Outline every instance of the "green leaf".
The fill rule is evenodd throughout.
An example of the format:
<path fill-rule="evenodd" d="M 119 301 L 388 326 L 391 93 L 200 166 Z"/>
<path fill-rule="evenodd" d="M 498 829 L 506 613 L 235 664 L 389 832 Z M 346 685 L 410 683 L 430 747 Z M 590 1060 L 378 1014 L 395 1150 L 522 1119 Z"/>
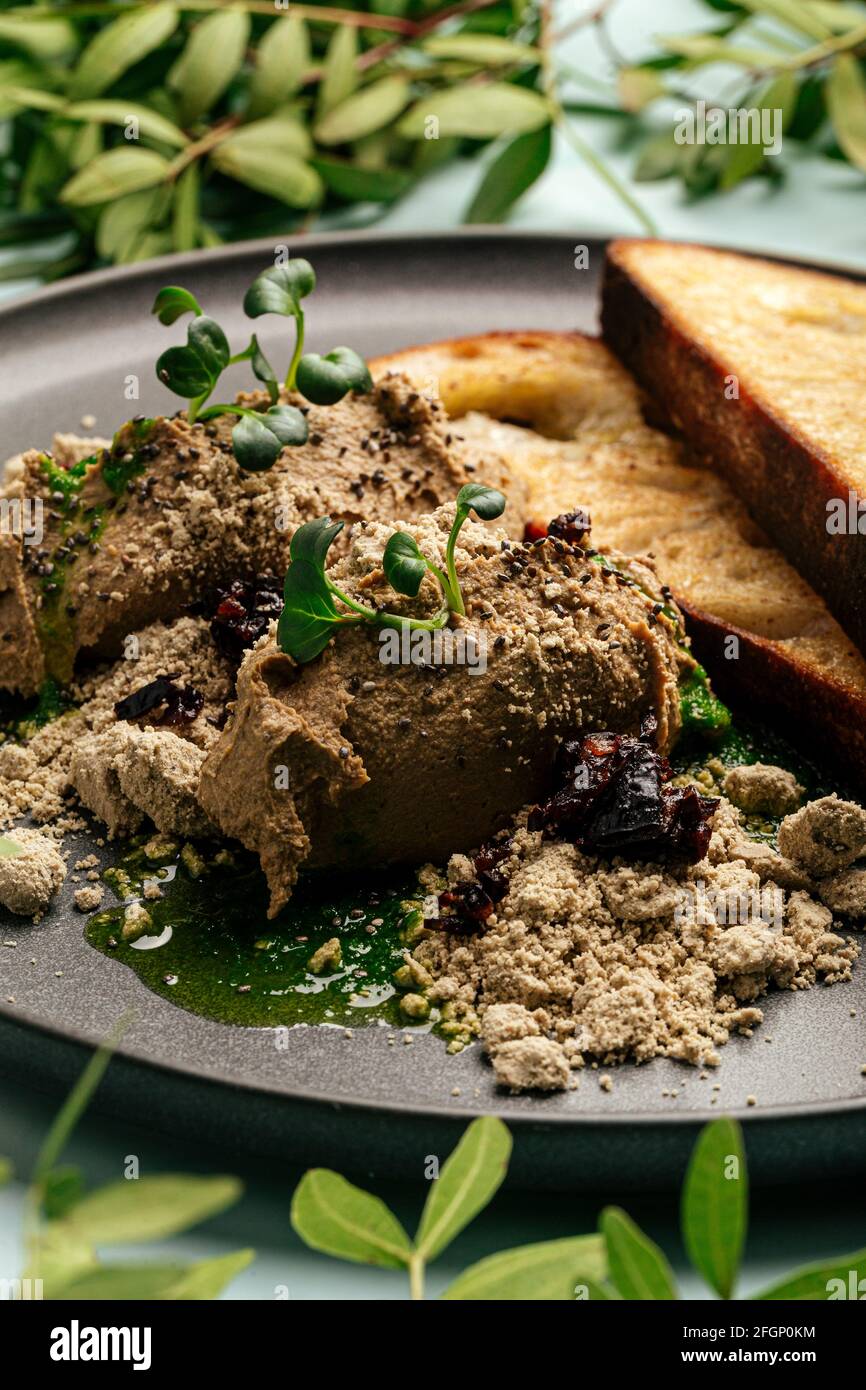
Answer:
<path fill-rule="evenodd" d="M 430 129 L 438 129 L 438 137 L 461 136 L 483 139 L 534 130 L 550 123 L 552 113 L 547 99 L 534 91 L 505 83 L 491 83 L 484 86 L 461 86 L 443 92 L 433 93 L 416 103 L 398 125 L 398 132 L 408 139 L 422 139 Z M 433 117 L 439 126 L 428 125 Z"/>
<path fill-rule="evenodd" d="M 159 357 L 156 364 L 156 373 L 160 381 L 176 394 L 189 401 L 210 394 L 219 376 L 228 364 L 231 351 L 223 331 L 215 321 L 201 314 L 189 324 L 187 345 L 170 348 Z"/>
<path fill-rule="evenodd" d="M 107 202 L 138 190 L 151 187 L 163 181 L 168 170 L 168 163 L 161 154 L 148 149 L 119 147 L 101 153 L 68 181 L 60 192 L 60 200 L 74 206 L 85 206 Z"/>
<path fill-rule="evenodd" d="M 542 1242 L 505 1251 L 482 1260 L 464 1271 L 445 1291 L 442 1298 L 449 1301 L 574 1301 L 576 1284 L 602 1281 L 607 1273 L 604 1241 L 600 1236 L 590 1235 Z"/>
<path fill-rule="evenodd" d="M 494 35 L 475 33 L 462 33 L 428 38 L 421 43 L 422 49 L 431 56 L 479 64 L 484 67 L 491 67 L 524 63 L 540 63 L 541 55 L 537 48 Z"/>
<path fill-rule="evenodd" d="M 40 1149 L 34 1166 L 33 1187 L 40 1191 L 50 1171 L 54 1167 L 74 1128 L 93 1096 L 111 1059 L 113 1051 L 129 1024 L 131 1014 L 125 1013 L 121 1017 L 107 1040 L 93 1054 L 54 1120 Z"/>
<path fill-rule="evenodd" d="M 216 1298 L 238 1273 L 248 1266 L 254 1256 L 252 1250 L 244 1250 L 226 1256 L 216 1257 L 187 1265 L 167 1264 L 114 1265 L 95 1268 L 55 1290 L 50 1297 L 73 1301 L 84 1300 L 124 1301 L 129 1300 L 165 1301 L 210 1300 Z"/>
<path fill-rule="evenodd" d="M 316 139 L 323 145 L 338 145 L 362 138 L 390 124 L 404 109 L 409 99 L 410 83 L 405 77 L 395 75 L 384 77 L 350 96 L 327 112 L 318 122 L 315 128 Z"/>
<path fill-rule="evenodd" d="M 0 41 L 23 49 L 35 57 L 48 62 L 61 59 L 76 50 L 78 43 L 78 35 L 74 26 L 65 18 L 44 18 L 36 22 L 27 14 L 0 13 Z"/>
<path fill-rule="evenodd" d="M 828 109 L 838 143 L 849 160 L 860 169 L 866 171 L 866 78 L 858 61 L 852 54 L 842 54 L 835 59 L 826 86 L 826 93 Z"/>
<path fill-rule="evenodd" d="M 76 1202 L 80 1200 L 83 1192 L 83 1178 L 80 1168 L 68 1166 L 61 1168 L 56 1168 L 47 1174 L 43 1188 L 42 1206 L 47 1219 L 53 1221 L 62 1218 Z"/>
<path fill-rule="evenodd" d="M 86 1301 L 100 1300 L 111 1301 L 145 1300 L 149 1301 L 161 1299 L 184 1277 L 185 1267 L 177 1264 L 156 1264 L 93 1266 L 71 1278 L 68 1282 L 56 1281 L 49 1295 L 50 1301 L 63 1300 Z"/>
<path fill-rule="evenodd" d="M 248 471 L 265 471 L 273 466 L 285 445 L 295 446 L 303 444 L 307 438 L 307 427 L 306 418 L 297 408 L 285 405 L 276 405 L 261 414 L 243 416 L 232 431 L 233 450 L 238 464 Z"/>
<path fill-rule="evenodd" d="M 114 84 L 121 75 L 147 55 L 162 46 L 178 26 L 179 13 L 173 6 L 167 5 L 137 6 L 97 32 L 82 54 L 71 77 L 70 94 L 72 98 L 97 96 Z"/>
<path fill-rule="evenodd" d="M 394 532 L 389 539 L 383 553 L 383 567 L 387 580 L 398 593 L 413 597 L 417 595 L 422 581 L 427 571 L 427 565 L 414 538 L 406 532 Z"/>
<path fill-rule="evenodd" d="M 295 1191 L 292 1202 L 291 1219 L 295 1231 L 309 1247 L 342 1259 L 389 1268 L 401 1268 L 407 1265 L 412 1254 L 412 1247 L 406 1232 L 382 1200 L 356 1187 L 337 1173 L 324 1169 L 313 1169 L 305 1174 Z"/>
<path fill-rule="evenodd" d="M 601 1213 L 600 1226 L 605 1239 L 610 1278 L 623 1298 L 635 1301 L 658 1300 L 673 1300 L 677 1298 L 672 1272 L 662 1252 L 635 1224 L 624 1211 L 610 1206 Z"/>
<path fill-rule="evenodd" d="M 330 547 L 336 537 L 344 529 L 344 523 L 340 521 L 334 523 L 326 516 L 304 524 L 294 533 L 290 545 L 290 555 L 292 562 L 303 560 L 323 570 Z"/>
<path fill-rule="evenodd" d="M 639 66 L 620 69 L 617 78 L 617 92 L 621 106 L 626 112 L 635 113 L 642 111 L 655 100 L 665 95 L 666 89 L 664 81 L 658 72 Z"/>
<path fill-rule="evenodd" d="M 264 153 L 278 155 L 284 153 L 293 155 L 300 159 L 308 159 L 313 148 L 309 133 L 294 113 L 276 112 L 270 116 L 239 127 L 218 146 L 218 151 L 228 148 L 240 157 L 254 158 Z"/>
<path fill-rule="evenodd" d="M 52 1222 L 43 1226 L 29 1246 L 29 1257 L 23 1277 L 43 1280 L 44 1296 L 49 1299 L 58 1297 L 65 1286 L 98 1268 L 98 1260 L 91 1246 L 68 1229 L 64 1222 Z"/>
<path fill-rule="evenodd" d="M 866 1279 L 866 1248 L 854 1253 L 808 1266 L 794 1272 L 778 1283 L 749 1297 L 756 1301 L 830 1301 L 832 1293 L 835 1299 L 862 1299 L 861 1280 Z"/>
<path fill-rule="evenodd" d="M 687 59 L 691 67 L 720 62 L 744 67 L 761 69 L 775 66 L 779 61 L 777 53 L 772 50 L 731 44 L 725 38 L 700 35 L 685 35 L 681 36 L 660 36 L 659 41 L 666 51 Z"/>
<path fill-rule="evenodd" d="M 326 51 L 323 76 L 318 91 L 316 118 L 319 121 L 354 92 L 357 83 L 355 65 L 358 54 L 358 40 L 356 28 L 344 25 L 335 27 Z"/>
<path fill-rule="evenodd" d="M 188 124 L 212 108 L 223 94 L 243 63 L 250 32 L 250 17 L 240 9 L 224 8 L 210 13 L 192 29 L 183 51 L 168 73 L 167 84 L 176 93 L 182 123 Z"/>
<path fill-rule="evenodd" d="M 372 379 L 364 359 L 351 348 L 340 346 L 323 356 L 315 354 L 306 354 L 298 361 L 296 376 L 297 389 L 312 403 L 323 405 L 333 405 L 349 392 L 364 393 L 372 389 Z"/>
<path fill-rule="evenodd" d="M 330 639 L 334 626 L 347 620 L 338 613 L 321 569 L 305 559 L 293 559 L 287 573 L 284 588 L 285 605 L 278 622 L 277 637 L 279 648 L 302 664 L 310 661 L 320 654 Z"/>
<path fill-rule="evenodd" d="M 24 847 L 17 842 L 7 837 L 0 836 L 0 858 L 13 858 L 18 857 L 25 852 Z"/>
<path fill-rule="evenodd" d="M 783 73 L 764 88 L 753 107 L 758 111 L 781 112 L 781 135 L 787 127 L 796 107 L 798 90 L 798 81 L 792 73 Z M 720 180 L 720 187 L 725 190 L 731 189 L 762 166 L 766 158 L 761 140 L 755 143 L 739 143 L 728 146 L 728 157 L 724 165 Z"/>
<path fill-rule="evenodd" d="M 552 147 L 552 128 L 548 125 L 515 137 L 507 144 L 488 167 L 464 218 L 466 224 L 501 222 L 515 203 L 534 184 L 544 171 L 549 161 Z"/>
<path fill-rule="evenodd" d="M 244 311 L 252 319 L 271 312 L 288 317 L 295 317 L 300 309 L 300 301 L 311 293 L 315 287 L 316 279 L 312 265 L 304 258 L 292 258 L 284 265 L 270 267 L 261 273 L 246 292 L 243 303 Z"/>
<path fill-rule="evenodd" d="M 163 1239 L 185 1230 L 234 1205 L 242 1195 L 242 1184 L 234 1177 L 200 1177 L 167 1174 L 148 1178 L 124 1180 L 103 1187 L 85 1196 L 66 1216 L 65 1223 L 71 1234 L 97 1246 Z"/>
<path fill-rule="evenodd" d="M 502 515 L 508 502 L 501 491 L 479 483 L 471 483 L 463 486 L 458 493 L 456 504 L 458 512 L 466 512 L 475 511 L 478 516 L 484 520 L 492 520 Z"/>
<path fill-rule="evenodd" d="M 65 104 L 63 98 L 52 92 L 42 89 L 3 84 L 3 93 L 4 111 L 10 104 L 13 109 L 29 109 L 54 112 L 62 109 Z"/>
<path fill-rule="evenodd" d="M 181 1277 L 160 1296 L 162 1300 L 181 1301 L 198 1301 L 213 1300 L 252 1262 L 255 1252 L 249 1248 L 223 1256 L 211 1258 L 191 1264 L 182 1272 Z"/>
<path fill-rule="evenodd" d="M 65 108 L 62 114 L 67 119 L 125 126 L 136 120 L 141 134 L 178 148 L 185 146 L 188 142 L 187 137 L 175 124 L 148 107 L 135 102 L 107 99 L 75 102 Z"/>
<path fill-rule="evenodd" d="M 212 151 L 211 161 L 219 171 L 242 183 L 293 207 L 310 207 L 322 198 L 322 185 L 318 174 L 304 159 L 309 146 L 309 137 L 296 121 L 286 118 L 271 118 L 239 128 Z"/>
<path fill-rule="evenodd" d="M 369 201 L 373 202 L 390 203 L 404 195 L 413 184 L 412 175 L 404 169 L 386 168 L 366 169 L 350 162 L 334 158 L 316 157 L 310 161 L 329 190 L 345 201 L 352 203 Z"/>
<path fill-rule="evenodd" d="M 505 1125 L 495 1117 L 485 1116 L 472 1122 L 443 1166 L 439 1178 L 433 1182 L 422 1215 L 415 1242 L 417 1254 L 427 1262 L 436 1258 L 491 1200 L 506 1176 L 512 1145 L 511 1137 Z"/>
<path fill-rule="evenodd" d="M 193 163 L 188 166 L 178 179 L 175 185 L 172 213 L 172 238 L 174 249 L 178 251 L 194 250 L 198 244 L 199 234 L 200 188 L 200 175 L 198 165 Z"/>
<path fill-rule="evenodd" d="M 680 171 L 684 163 L 686 147 L 677 143 L 673 130 L 666 130 L 649 138 L 641 148 L 633 174 L 634 180 L 638 182 L 651 182 L 670 177 Z"/>
<path fill-rule="evenodd" d="M 267 386 L 273 404 L 277 404 L 279 389 L 275 371 L 262 349 L 255 334 L 253 334 L 247 349 L 231 360 L 236 361 L 248 360 L 257 379 Z M 297 442 L 306 442 L 302 440 Z"/>
<path fill-rule="evenodd" d="M 722 1299 L 731 1299 L 744 1246 L 748 1217 L 748 1182 L 746 1161 L 740 1127 L 731 1119 L 722 1117 L 702 1129 L 694 1148 L 684 1182 L 681 1205 L 681 1223 L 684 1242 L 691 1263 Z"/>
<path fill-rule="evenodd" d="M 187 290 L 178 286 L 166 286 L 159 291 L 154 301 L 151 312 L 157 316 L 162 324 L 170 325 L 186 313 L 191 313 L 196 316 L 200 316 L 203 312 L 196 298 Z"/>
<path fill-rule="evenodd" d="M 276 19 L 265 32 L 256 49 L 256 65 L 250 89 L 250 98 L 247 115 L 254 118 L 268 114 L 280 105 L 299 88 L 304 73 L 310 68 L 312 62 L 308 27 L 304 20 L 290 14 Z"/>

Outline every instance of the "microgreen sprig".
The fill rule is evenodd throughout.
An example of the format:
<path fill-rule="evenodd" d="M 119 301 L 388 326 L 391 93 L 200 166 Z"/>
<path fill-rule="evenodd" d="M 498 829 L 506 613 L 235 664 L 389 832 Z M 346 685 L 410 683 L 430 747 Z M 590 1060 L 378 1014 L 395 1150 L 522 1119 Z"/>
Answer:
<path fill-rule="evenodd" d="M 472 511 L 487 521 L 502 515 L 507 501 L 500 491 L 475 483 L 462 487 L 456 500 L 455 517 L 446 548 L 446 568 L 445 572 L 422 554 L 415 539 L 406 532 L 395 532 L 388 541 L 383 556 L 383 568 L 389 583 L 400 594 L 415 598 L 428 571 L 436 580 L 441 594 L 441 604 L 430 618 L 417 618 L 370 608 L 347 595 L 324 571 L 329 550 L 344 524 L 324 517 L 305 524 L 295 534 L 290 545 L 290 563 L 284 586 L 284 607 L 278 623 L 277 639 L 280 649 L 302 664 L 310 661 L 322 652 L 336 628 L 363 622 L 388 628 L 435 631 L 444 627 L 452 614 L 465 615 L 465 606 L 456 571 L 454 553 L 459 532 Z"/>
<path fill-rule="evenodd" d="M 187 331 L 187 344 L 170 347 L 158 359 L 155 372 L 164 385 L 188 402 L 188 417 L 191 423 L 232 415 L 238 420 L 231 433 L 236 462 L 247 471 L 263 471 L 273 466 L 285 446 L 304 445 L 308 436 L 305 414 L 295 406 L 280 403 L 277 374 L 254 333 L 244 350 L 233 354 L 226 334 L 214 319 L 207 317 L 195 296 L 180 286 L 168 286 L 159 291 L 152 310 L 164 325 L 171 325 L 187 313 L 193 316 Z M 297 337 L 285 381 L 286 390 L 297 389 L 316 405 L 332 405 L 349 393 L 362 393 L 372 389 L 372 380 L 364 359 L 347 347 L 340 347 L 323 357 L 303 353 L 305 321 L 301 302 L 316 286 L 314 270 L 307 260 L 297 259 L 268 269 L 258 276 L 245 295 L 244 310 L 250 318 L 273 312 L 295 319 Z M 255 376 L 266 387 L 272 405 L 263 411 L 224 402 L 207 405 L 224 370 L 232 364 L 248 361 Z"/>
<path fill-rule="evenodd" d="M 365 361 L 351 348 L 340 346 L 325 355 L 304 354 L 305 318 L 302 302 L 316 286 L 315 272 L 308 261 L 299 258 L 282 265 L 270 268 L 257 277 L 244 298 L 244 310 L 252 319 L 272 312 L 295 320 L 296 339 L 285 383 L 287 390 L 296 389 L 315 405 L 334 405 L 349 393 L 363 393 L 372 389 L 372 380 Z"/>

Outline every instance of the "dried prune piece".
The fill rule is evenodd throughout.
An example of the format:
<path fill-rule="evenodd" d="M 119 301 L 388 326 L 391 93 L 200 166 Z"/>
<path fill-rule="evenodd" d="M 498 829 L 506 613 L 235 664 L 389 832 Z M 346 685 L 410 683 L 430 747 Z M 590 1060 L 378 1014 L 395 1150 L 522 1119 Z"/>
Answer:
<path fill-rule="evenodd" d="M 115 704 L 114 711 L 118 720 L 131 721 L 160 710 L 158 716 L 150 722 L 166 726 L 176 726 L 193 722 L 204 705 L 203 696 L 192 686 L 179 686 L 175 683 L 180 672 L 155 678 L 155 679 Z"/>
<path fill-rule="evenodd" d="M 161 704 L 165 703 L 174 687 L 174 683 L 179 673 L 165 676 L 160 676 L 117 702 L 114 707 L 115 716 L 121 720 L 133 720 L 149 712 Z"/>
<path fill-rule="evenodd" d="M 564 541 L 571 545 L 582 546 L 589 535 L 591 528 L 591 519 L 589 513 L 584 509 L 579 507 L 570 512 L 561 514 L 549 522 L 548 535 Z"/>
<path fill-rule="evenodd" d="M 658 724 L 651 714 L 642 721 L 639 738 L 609 733 L 592 734 L 563 743 L 555 766 L 555 792 L 549 800 L 530 811 L 528 827 L 571 840 L 587 853 L 630 856 L 698 862 L 707 853 L 716 801 L 702 797 L 692 788 L 670 787 L 671 770 L 667 759 L 658 754 L 653 746 Z"/>
<path fill-rule="evenodd" d="M 440 894 L 438 900 L 440 917 L 427 925 L 435 925 L 460 929 L 464 927 L 476 928 L 492 914 L 494 904 L 492 899 L 479 884 L 466 881 L 459 883 L 453 888 Z"/>
<path fill-rule="evenodd" d="M 230 661 L 239 663 L 245 651 L 252 647 L 267 631 L 271 621 L 279 616 L 283 606 L 282 583 L 274 577 L 266 575 L 249 582 L 235 580 L 228 589 L 217 590 L 211 610 L 213 615 L 210 628 L 211 634 L 218 649 Z"/>

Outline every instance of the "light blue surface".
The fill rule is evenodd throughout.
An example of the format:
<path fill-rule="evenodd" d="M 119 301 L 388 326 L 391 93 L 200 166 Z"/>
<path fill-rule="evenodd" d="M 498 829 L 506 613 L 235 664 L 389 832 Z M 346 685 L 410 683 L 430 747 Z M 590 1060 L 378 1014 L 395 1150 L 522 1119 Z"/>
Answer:
<path fill-rule="evenodd" d="M 141 1175 L 170 1170 L 238 1172 L 248 1183 L 247 1195 L 235 1210 L 208 1224 L 200 1233 L 164 1246 L 179 1258 L 199 1258 L 252 1244 L 258 1252 L 254 1265 L 231 1287 L 230 1298 L 269 1299 L 283 1286 L 293 1299 L 400 1299 L 407 1293 L 402 1276 L 342 1264 L 306 1251 L 291 1231 L 287 1212 L 298 1173 L 274 1164 L 242 1167 L 212 1154 L 93 1116 L 84 1119 L 67 1159 L 81 1164 L 91 1185 L 120 1178 L 126 1154 L 139 1155 Z M 780 188 L 755 180 L 723 197 L 690 205 L 673 182 L 642 186 L 635 191 L 665 237 L 703 240 L 866 267 L 865 178 L 845 166 L 785 149 L 787 180 Z M 753 1217 L 743 1284 L 746 1295 L 797 1264 L 866 1245 L 866 1189 L 840 1189 L 831 1176 L 806 1190 L 762 1192 L 753 1198 Z M 519 1244 L 593 1230 L 600 1202 L 594 1198 L 502 1194 L 431 1270 L 429 1293 L 436 1294 L 466 1265 L 487 1254 Z M 547 174 L 514 211 L 512 225 L 529 229 L 569 230 L 590 235 L 640 232 L 633 218 L 565 143 L 559 142 Z M 381 225 L 392 230 L 449 227 L 459 222 L 479 178 L 479 161 L 465 161 L 434 176 L 390 213 Z M 621 50 L 634 59 L 646 52 L 645 35 L 688 30 L 698 19 L 709 27 L 719 16 L 690 0 L 620 0 L 612 15 L 610 30 Z M 57 1102 L 33 1094 L 24 1078 L 0 1082 L 0 1153 L 12 1157 L 17 1171 L 25 1175 Z M 690 1298 L 702 1292 L 685 1270 L 677 1233 L 677 1206 L 675 1198 L 633 1198 L 609 1192 L 603 1200 L 621 1203 L 667 1250 Z M 19 1227 L 23 1185 L 17 1180 L 0 1192 L 0 1277 L 13 1277 L 20 1268 Z M 617 126 L 609 121 L 580 119 L 579 131 L 622 177 L 626 179 L 634 155 L 616 150 Z M 592 33 L 580 31 L 563 46 L 562 57 L 572 65 L 605 81 L 611 70 Z M 424 1196 L 423 1183 L 407 1173 L 406 1187 L 380 1190 L 412 1231 Z M 572 1 L 558 5 L 560 25 L 595 5 Z M 154 1258 L 160 1247 L 147 1247 Z"/>

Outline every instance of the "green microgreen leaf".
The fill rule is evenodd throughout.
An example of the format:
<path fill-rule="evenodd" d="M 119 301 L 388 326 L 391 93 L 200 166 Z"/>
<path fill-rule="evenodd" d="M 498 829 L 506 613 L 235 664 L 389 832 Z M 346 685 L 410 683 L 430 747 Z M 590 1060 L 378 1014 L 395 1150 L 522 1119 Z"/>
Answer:
<path fill-rule="evenodd" d="M 246 315 L 254 318 L 271 312 L 293 318 L 300 312 L 300 301 L 312 292 L 316 283 L 315 272 L 309 262 L 301 258 L 295 258 L 285 264 L 268 268 L 257 277 L 246 293 L 243 305 Z"/>
<path fill-rule="evenodd" d="M 402 1268 L 408 1265 L 412 1255 L 411 1242 L 401 1224 L 382 1200 L 355 1186 L 336 1173 L 325 1169 L 313 1169 L 305 1174 L 294 1193 L 291 1210 L 291 1221 L 296 1232 L 309 1247 L 346 1260 L 389 1268 Z"/>
<path fill-rule="evenodd" d="M 305 417 L 297 408 L 286 405 L 275 405 L 263 413 L 245 412 L 232 432 L 232 445 L 238 464 L 247 471 L 264 471 L 272 467 L 286 445 L 302 445 L 307 440 L 307 423 Z"/>
<path fill-rule="evenodd" d="M 195 316 L 200 316 L 204 313 L 200 305 L 194 296 L 184 288 L 177 286 L 168 286 L 161 289 L 156 296 L 151 312 L 157 316 L 162 324 L 169 325 L 173 323 L 185 313 L 191 313 Z"/>
<path fill-rule="evenodd" d="M 248 360 L 257 379 L 266 385 L 273 405 L 277 403 L 279 391 L 276 373 L 262 349 L 255 334 L 253 334 L 247 349 L 231 358 L 233 362 Z M 297 441 L 303 443 L 306 439 Z"/>
<path fill-rule="evenodd" d="M 169 389 L 186 400 L 199 402 L 211 394 L 222 372 L 229 363 L 230 353 L 229 344 L 221 327 L 212 319 L 200 314 L 189 324 L 187 346 L 170 348 L 159 357 L 156 364 L 156 375 Z"/>
<path fill-rule="evenodd" d="M 437 58 L 450 59 L 477 64 L 484 67 L 493 67 L 518 64 L 535 64 L 541 61 L 541 54 L 538 48 L 495 35 L 475 33 L 460 33 L 426 38 L 421 45 L 423 51 Z"/>
<path fill-rule="evenodd" d="M 300 526 L 293 537 L 290 548 L 290 564 L 284 581 L 284 607 L 278 622 L 277 635 L 278 647 L 300 663 L 309 662 L 319 655 L 330 639 L 334 626 L 349 619 L 338 611 L 324 572 L 325 563 L 330 546 L 343 527 L 343 522 L 331 523 L 327 516 Z"/>
<path fill-rule="evenodd" d="M 442 1296 L 445 1301 L 574 1301 L 576 1285 L 598 1285 L 608 1275 L 604 1240 L 599 1234 L 547 1241 L 507 1250 L 486 1258 L 468 1268 L 451 1284 Z"/>
<path fill-rule="evenodd" d="M 731 1299 L 744 1246 L 748 1217 L 748 1186 L 746 1162 L 741 1131 L 736 1122 L 726 1117 L 721 1117 L 701 1131 L 692 1154 L 682 1191 L 681 1220 L 683 1239 L 691 1263 L 722 1298 Z"/>
<path fill-rule="evenodd" d="M 512 1144 L 511 1137 L 505 1125 L 495 1117 L 485 1116 L 472 1122 L 443 1166 L 439 1177 L 432 1183 L 415 1240 L 416 1253 L 425 1263 L 435 1259 L 492 1199 L 506 1177 Z"/>
<path fill-rule="evenodd" d="M 463 486 L 459 491 L 456 502 L 458 516 L 467 516 L 473 510 L 482 520 L 493 520 L 502 515 L 507 504 L 505 496 L 501 491 L 479 483 L 471 483 Z"/>
<path fill-rule="evenodd" d="M 414 538 L 405 532 L 395 532 L 389 539 L 383 554 L 383 569 L 388 581 L 397 592 L 412 597 L 416 596 L 427 570 L 427 564 Z"/>
<path fill-rule="evenodd" d="M 635 1301 L 658 1300 L 672 1300 L 677 1298 L 672 1272 L 662 1252 L 637 1226 L 626 1213 L 615 1207 L 608 1207 L 601 1214 L 600 1227 L 605 1239 L 610 1277 L 616 1289 L 623 1298 Z"/>
<path fill-rule="evenodd" d="M 11 858 L 18 857 L 26 851 L 23 846 L 14 840 L 4 836 L 0 836 L 0 858 Z"/>
<path fill-rule="evenodd" d="M 129 1243 L 162 1239 L 188 1229 L 235 1204 L 242 1194 L 242 1184 L 234 1177 L 201 1177 L 167 1174 L 119 1181 L 91 1192 L 74 1205 L 64 1218 L 69 1232 L 94 1246 Z"/>
<path fill-rule="evenodd" d="M 372 389 L 372 379 L 365 360 L 349 347 L 338 347 L 325 355 L 307 354 L 299 359 L 296 371 L 296 384 L 299 391 L 311 402 L 321 405 L 333 405 L 350 392 L 363 393 Z"/>

